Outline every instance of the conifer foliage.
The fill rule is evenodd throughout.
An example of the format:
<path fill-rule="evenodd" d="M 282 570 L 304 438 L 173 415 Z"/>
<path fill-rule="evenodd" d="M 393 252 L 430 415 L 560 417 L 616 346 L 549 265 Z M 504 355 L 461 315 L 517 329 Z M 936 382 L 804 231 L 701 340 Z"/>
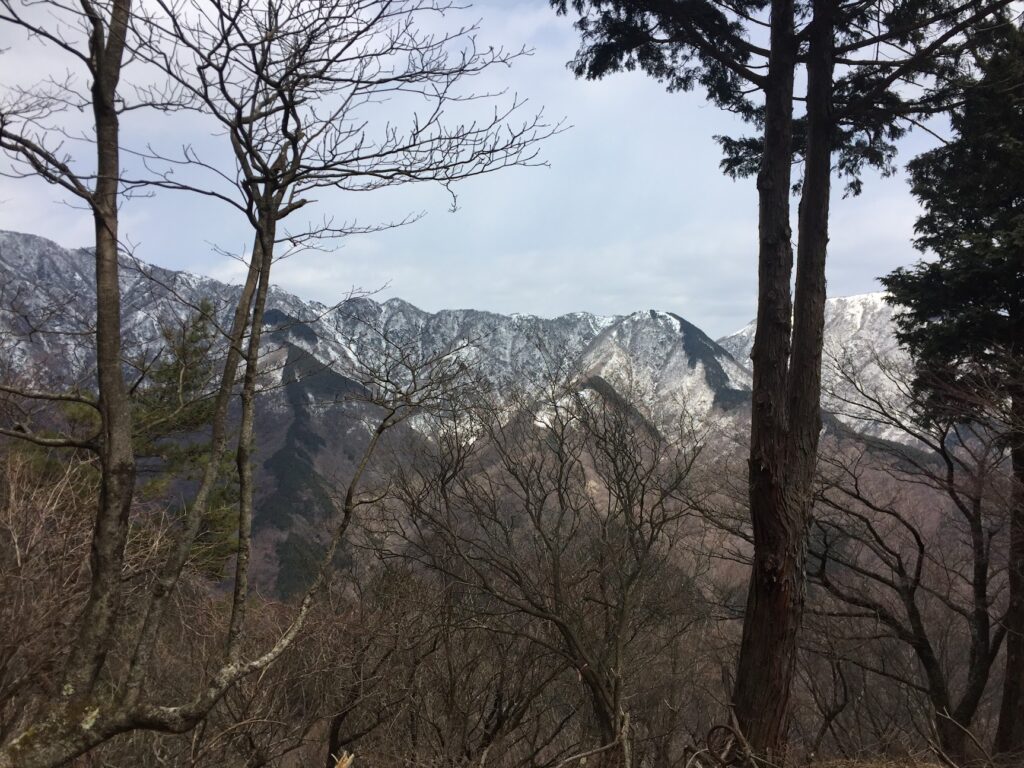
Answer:
<path fill-rule="evenodd" d="M 943 109 L 949 95 L 945 85 L 959 70 L 973 29 L 1003 12 L 1006 0 L 853 0 L 550 0 L 558 12 L 576 14 L 582 43 L 571 67 L 577 75 L 593 79 L 621 70 L 641 69 L 676 91 L 704 87 L 710 102 L 741 116 L 755 128 L 754 136 L 718 138 L 725 152 L 722 168 L 735 177 L 756 175 L 759 199 L 758 306 L 752 361 L 753 383 L 748 495 L 755 552 L 731 710 L 753 754 L 773 762 L 784 757 L 798 634 L 803 613 L 807 531 L 821 424 L 820 399 L 829 213 L 833 172 L 848 178 L 848 192 L 859 193 L 863 169 L 874 166 L 890 173 L 895 155 L 894 142 L 919 116 Z M 796 238 L 791 231 L 791 189 L 800 189 Z M 802 176 L 794 180 L 795 161 Z"/>
<path fill-rule="evenodd" d="M 1007 630 L 1006 672 L 995 747 L 1001 753 L 1024 752 L 1024 33 L 1010 22 L 985 31 L 976 41 L 977 74 L 958 84 L 958 103 L 951 112 L 953 140 L 912 160 L 909 166 L 913 192 L 926 209 L 916 223 L 916 246 L 937 258 L 895 271 L 882 280 L 899 310 L 896 334 L 915 359 L 915 387 L 931 411 L 962 419 L 995 421 L 1004 432 L 1015 479 L 1010 524 L 1011 541 L 1009 550 L 1010 604 L 1005 621 Z"/>

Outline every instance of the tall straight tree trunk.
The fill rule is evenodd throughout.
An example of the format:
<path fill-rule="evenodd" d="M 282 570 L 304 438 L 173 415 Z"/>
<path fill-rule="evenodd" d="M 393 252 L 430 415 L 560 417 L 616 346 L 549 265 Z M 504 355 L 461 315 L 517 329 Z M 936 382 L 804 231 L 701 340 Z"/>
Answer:
<path fill-rule="evenodd" d="M 0 768 L 56 768 L 115 734 L 110 722 L 97 723 L 98 710 L 93 694 L 113 640 L 113 631 L 121 603 L 124 556 L 135 481 L 135 465 L 131 405 L 122 365 L 118 227 L 120 168 L 119 124 L 117 95 L 131 10 L 131 0 L 113 0 L 107 21 L 91 0 L 80 0 L 88 21 L 92 108 L 95 128 L 97 168 L 95 185 L 89 197 L 95 230 L 96 360 L 101 429 L 99 437 L 100 485 L 90 553 L 90 590 L 65 667 L 60 696 L 46 716 L 0 753 Z"/>
<path fill-rule="evenodd" d="M 258 230 L 260 261 L 259 278 L 254 298 L 248 345 L 244 359 L 244 373 L 241 394 L 241 415 L 236 455 L 236 465 L 239 488 L 238 520 L 237 524 L 238 538 L 232 607 L 227 643 L 227 654 L 230 662 L 236 663 L 241 659 L 243 630 L 245 626 L 249 596 L 249 571 L 252 543 L 252 527 L 254 503 L 254 488 L 253 463 L 257 381 L 259 373 L 260 348 L 263 320 L 269 288 L 269 277 L 275 244 L 277 208 L 260 212 L 260 226 Z"/>
<path fill-rule="evenodd" d="M 1009 605 L 1005 619 L 1006 631 L 1006 663 L 999 719 L 994 747 L 996 753 L 1003 755 L 1019 755 L 1024 753 L 1024 393 L 1015 393 L 1011 406 L 1011 425 L 1012 435 L 1011 458 L 1014 483 L 1010 523 L 1010 541 L 1008 557 L 1009 587 Z"/>
<path fill-rule="evenodd" d="M 760 209 L 759 300 L 753 359 L 753 392 L 749 484 L 754 554 L 733 703 L 737 722 L 754 755 L 774 762 L 784 757 L 791 687 L 797 657 L 797 635 L 802 619 L 804 596 L 805 536 L 820 427 L 820 382 L 831 166 L 832 14 L 832 0 L 815 2 L 808 66 L 807 114 L 808 134 L 800 210 L 795 303 L 790 298 L 793 260 L 789 223 L 792 153 L 792 107 L 795 60 L 792 4 L 784 0 L 772 3 L 772 56 L 767 93 L 764 155 L 758 181 Z"/>
<path fill-rule="evenodd" d="M 755 340 L 751 355 L 753 369 L 749 491 L 754 539 L 754 560 L 749 587 L 733 702 L 737 722 L 748 744 L 758 753 L 774 753 L 782 742 L 792 662 L 776 655 L 790 643 L 794 577 L 787 542 L 790 537 L 778 527 L 785 524 L 783 491 L 785 487 L 783 446 L 779 438 L 784 432 L 786 372 L 790 349 L 791 305 L 790 284 L 793 262 L 790 222 L 790 191 L 792 180 L 792 117 L 795 55 L 793 0 L 771 0 L 771 58 L 766 88 L 764 150 L 757 182 L 759 197 L 759 285 Z"/>
<path fill-rule="evenodd" d="M 811 498 L 821 424 L 820 395 L 826 289 L 825 275 L 829 229 L 833 130 L 832 97 L 833 79 L 834 15 L 837 0 L 814 0 L 807 63 L 807 137 L 798 224 L 798 244 L 793 322 L 793 348 L 787 377 L 788 429 L 787 461 L 790 486 L 798 493 L 791 503 L 800 511 L 801 524 L 806 524 Z M 802 553 L 804 537 L 802 529 L 800 535 Z"/>
<path fill-rule="evenodd" d="M 97 177 L 92 199 L 95 234 L 96 292 L 97 299 L 96 350 L 100 414 L 102 423 L 99 449 L 101 470 L 99 498 L 90 556 L 91 578 L 89 598 L 68 663 L 63 690 L 65 697 L 76 698 L 89 693 L 104 663 L 119 600 L 125 547 L 135 479 L 131 407 L 122 369 L 121 322 L 118 253 L 119 129 L 116 99 L 130 11 L 130 0 L 116 0 L 111 8 L 108 26 L 94 20 L 89 44 L 93 65 L 92 104 L 96 131 Z"/>

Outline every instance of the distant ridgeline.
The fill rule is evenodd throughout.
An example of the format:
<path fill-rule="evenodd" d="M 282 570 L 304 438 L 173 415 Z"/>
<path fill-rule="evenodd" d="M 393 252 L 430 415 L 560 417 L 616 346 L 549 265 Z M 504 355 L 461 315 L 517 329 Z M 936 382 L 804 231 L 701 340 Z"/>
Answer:
<path fill-rule="evenodd" d="M 578 312 L 551 319 L 468 310 L 425 312 L 399 299 L 350 298 L 331 308 L 272 287 L 265 316 L 265 373 L 257 426 L 259 489 L 255 515 L 257 576 L 263 587 L 288 595 L 302 588 L 323 545 L 316 522 L 332 510 L 332 489 L 350 474 L 368 436 L 365 424 L 368 406 L 359 400 L 364 368 L 379 365 L 396 349 L 426 358 L 452 350 L 498 394 L 511 388 L 527 393 L 559 378 L 578 382 L 579 389 L 597 388 L 631 406 L 656 428 L 678 423 L 681 416 L 730 431 L 742 426 L 750 391 L 749 354 L 753 341 L 753 325 L 716 341 L 677 314 L 650 310 L 610 318 Z M 92 388 L 91 330 L 95 298 L 92 255 L 88 250 L 66 250 L 46 238 L 0 231 L 0 366 L 51 386 Z M 161 349 L 164 328 L 185 322 L 206 301 L 222 317 L 237 295 L 238 288 L 208 278 L 164 269 L 125 257 L 122 274 L 125 359 L 151 360 Z M 830 300 L 827 307 L 827 348 L 861 356 L 866 367 L 875 353 L 895 350 L 890 310 L 879 293 Z M 423 440 L 414 420 L 403 427 L 404 440 Z"/>

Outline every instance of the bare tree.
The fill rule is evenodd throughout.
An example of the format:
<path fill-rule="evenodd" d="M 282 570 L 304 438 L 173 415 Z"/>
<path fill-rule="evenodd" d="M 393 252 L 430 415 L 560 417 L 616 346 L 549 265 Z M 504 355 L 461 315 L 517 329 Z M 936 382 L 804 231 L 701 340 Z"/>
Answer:
<path fill-rule="evenodd" d="M 811 579 L 825 599 L 814 611 L 846 624 L 847 648 L 869 639 L 879 644 L 878 654 L 853 662 L 880 676 L 887 676 L 926 697 L 931 709 L 938 748 L 952 760 L 986 756 L 979 737 L 972 735 L 972 724 L 987 689 L 993 665 L 1005 638 L 1005 567 L 999 550 L 1005 546 L 1011 486 L 1005 442 L 993 427 L 978 420 L 965 424 L 955 413 L 946 417 L 929 409 L 897 364 L 879 361 L 883 385 L 865 386 L 848 359 L 838 364 L 838 384 L 832 400 L 847 416 L 889 439 L 844 439 L 823 456 L 823 488 L 811 535 Z M 909 664 L 898 664 L 900 644 L 910 655 Z"/>
<path fill-rule="evenodd" d="M 79 172 L 48 121 L 69 104 L 65 93 L 9 91 L 0 107 L 0 148 L 13 160 L 15 173 L 34 173 L 84 203 L 92 213 L 95 233 L 96 341 L 97 397 L 20 390 L 16 392 L 30 400 L 75 403 L 98 411 L 99 429 L 85 438 L 47 436 L 5 425 L 0 433 L 45 445 L 94 451 L 100 462 L 100 479 L 90 557 L 89 597 L 73 630 L 77 637 L 68 650 L 58 694 L 39 726 L 9 734 L 0 753 L 0 765 L 33 764 L 33 759 L 21 756 L 50 754 L 39 764 L 54 764 L 77 752 L 90 740 L 73 731 L 87 731 L 99 696 L 100 674 L 111 646 L 120 609 L 125 552 L 135 476 L 130 399 L 122 371 L 119 269 L 120 115 L 124 105 L 118 91 L 127 48 L 132 9 L 130 0 L 104 4 L 85 1 L 78 8 L 52 3 L 38 17 L 31 7 L 17 6 L 8 1 L 0 4 L 0 22 L 23 30 L 74 59 L 91 80 L 89 95 L 81 99 L 92 112 L 95 169 Z M 57 746 L 45 732 L 54 725 L 63 738 Z"/>
<path fill-rule="evenodd" d="M 10 395 L 61 402 L 71 400 L 99 410 L 100 434 L 84 438 L 25 434 L 14 424 L 3 432 L 40 443 L 97 450 L 101 460 L 100 504 L 93 538 L 90 598 L 77 625 L 79 638 L 69 649 L 61 692 L 35 727 L 12 734 L 0 753 L 0 764 L 55 765 L 123 731 L 139 728 L 178 731 L 193 727 L 236 681 L 276 660 L 296 635 L 313 599 L 308 593 L 292 623 L 270 647 L 243 658 L 249 588 L 248 577 L 253 495 L 251 458 L 262 321 L 279 221 L 307 203 L 301 196 L 322 185 L 373 188 L 415 180 L 451 181 L 527 160 L 536 131 L 504 133 L 504 112 L 482 127 L 450 127 L 441 116 L 458 80 L 504 58 L 467 53 L 448 63 L 448 48 L 467 32 L 439 39 L 417 33 L 412 17 L 428 6 L 385 3 L 292 4 L 286 7 L 192 6 L 200 21 L 192 26 L 167 6 L 169 25 L 133 17 L 128 3 L 105 9 L 83 6 L 91 34 L 84 54 L 59 32 L 33 25 L 6 3 L 4 20 L 24 26 L 79 58 L 94 78 L 92 97 L 97 129 L 98 170 L 93 186 L 41 138 L 32 138 L 39 122 L 32 111 L 49 107 L 24 95 L 3 114 L 3 148 L 18 161 L 89 203 L 97 223 L 97 364 L 100 398 L 16 390 Z M 176 35 L 170 55 L 185 52 L 198 56 L 182 68 L 178 57 L 163 59 L 181 89 L 228 127 L 238 173 L 239 208 L 250 218 L 256 239 L 247 277 L 226 336 L 228 355 L 215 393 L 208 466 L 154 577 L 139 618 L 127 611 L 122 584 L 128 521 L 134 490 L 131 408 L 122 368 L 117 220 L 118 188 L 133 188 L 143 181 L 122 178 L 119 167 L 117 82 L 125 49 L 156 55 L 163 51 L 150 35 L 168 32 Z M 234 593 L 221 664 L 186 703 L 173 706 L 150 703 L 147 685 L 167 606 L 185 566 L 217 480 L 219 460 L 228 443 L 228 409 L 242 361 L 242 406 L 236 459 L 240 484 Z M 383 141 L 368 145 L 366 125 L 350 111 L 387 94 L 414 91 L 434 104 L 428 120 L 413 119 L 409 138 L 383 127 Z M 333 525 L 335 546 L 356 504 L 356 489 L 380 435 L 408 412 L 411 392 L 403 389 L 402 398 L 380 422 Z M 400 71 L 388 71 L 383 61 L 398 59 Z M 186 187 L 165 179 L 150 180 L 158 186 Z M 107 658 L 115 647 L 128 655 L 116 661 Z M 327 227 L 305 235 L 353 231 Z M 129 44 L 132 25 L 144 31 Z"/>
<path fill-rule="evenodd" d="M 387 432 L 438 400 L 442 391 L 461 375 L 462 368 L 445 353 L 423 360 L 410 354 L 393 355 L 375 366 L 364 366 L 361 394 L 357 396 L 365 413 L 370 436 L 351 476 L 333 500 L 333 515 L 326 523 L 329 538 L 315 578 L 297 606 L 276 609 L 277 621 L 268 624 L 266 611 L 257 620 L 238 627 L 237 616 L 243 608 L 237 589 L 226 603 L 203 596 L 203 588 L 195 598 L 187 598 L 197 587 L 181 583 L 186 567 L 175 562 L 182 546 L 181 519 L 152 545 L 144 564 L 136 557 L 129 559 L 138 576 L 126 571 L 121 580 L 137 584 L 132 590 L 122 590 L 124 645 L 112 646 L 102 688 L 107 708 L 94 707 L 87 728 L 76 721 L 66 725 L 53 716 L 54 701 L 44 698 L 34 712 L 34 723 L 21 721 L 5 747 L 20 765 L 57 765 L 68 757 L 55 758 L 59 751 L 71 757 L 121 734 L 142 729 L 178 733 L 199 724 L 221 701 L 230 716 L 232 706 L 251 709 L 260 689 L 249 687 L 223 699 L 248 674 L 263 673 L 295 642 L 306 618 L 314 612 L 316 597 L 333 572 L 334 556 L 357 509 L 379 498 L 364 489 L 373 456 Z M 290 715 L 277 731 L 263 727 L 257 730 L 256 753 L 266 756 L 294 749 L 305 738 L 306 730 L 325 718 Z M 174 657 L 181 649 L 167 643 L 168 633 L 187 635 L 193 622 L 206 627 L 202 665 L 172 673 L 183 661 Z M 151 639 L 145 637 L 157 598 L 163 598 L 160 632 Z M 169 597 L 158 591 L 170 561 L 174 566 L 175 592 Z M 225 730 L 240 739 L 246 732 L 244 721 Z M 43 744 L 18 739 L 18 733 L 48 739 Z M 160 704 L 160 698 L 185 700 L 177 705 Z M 142 651 L 148 664 L 140 673 Z M 295 684 L 297 694 L 306 695 L 302 685 Z M 49 663 L 64 661 L 60 652 Z M 140 652 L 141 642 L 151 643 Z"/>
<path fill-rule="evenodd" d="M 248 610 L 253 492 L 252 456 L 263 315 L 276 243 L 285 236 L 293 248 L 318 238 L 368 230 L 355 225 L 315 225 L 279 235 L 279 222 L 310 203 L 309 194 L 322 186 L 367 190 L 414 181 L 450 183 L 465 177 L 533 160 L 533 143 L 547 132 L 536 119 L 515 130 L 507 122 L 517 103 L 481 123 L 449 124 L 445 108 L 468 95 L 456 92 L 462 80 L 511 58 L 500 52 L 477 53 L 469 29 L 435 35 L 419 31 L 417 17 L 444 12 L 443 4 L 395 2 L 161 4 L 154 14 L 142 17 L 127 0 L 109 6 L 46 4 L 57 18 L 24 12 L 9 1 L 0 6 L 0 20 L 18 26 L 76 58 L 94 81 L 87 99 L 95 118 L 96 173 L 79 173 L 60 145 L 61 126 L 49 121 L 60 102 L 44 92 L 18 91 L 1 109 L 2 147 L 26 173 L 38 174 L 89 204 L 96 220 L 98 397 L 7 388 L 11 397 L 81 404 L 99 411 L 99 433 L 86 437 L 29 433 L 12 423 L 2 433 L 43 444 L 96 450 L 100 458 L 102 478 L 92 548 L 90 597 L 76 626 L 79 637 L 68 652 L 61 694 L 36 727 L 12 734 L 0 752 L 0 764 L 55 765 L 123 731 L 141 728 L 174 731 L 190 729 L 239 679 L 272 663 L 295 637 L 313 599 L 308 592 L 293 622 L 269 648 L 243 653 Z M 126 536 L 135 483 L 131 404 L 122 366 L 117 217 L 119 193 L 144 186 L 193 190 L 223 200 L 243 212 L 254 229 L 254 245 L 244 285 L 224 336 L 228 354 L 212 397 L 209 460 L 138 613 L 127 611 L 122 585 Z M 229 407 L 239 375 L 242 408 L 235 454 L 240 488 L 233 595 L 221 664 L 185 704 L 171 706 L 151 702 L 147 687 L 164 619 L 210 501 L 229 439 Z M 226 131 L 236 170 L 225 192 L 165 174 L 131 179 L 121 173 L 118 116 L 125 107 L 117 88 L 126 54 L 163 65 L 170 90 L 214 118 Z M 333 548 L 355 509 L 358 484 L 381 434 L 406 415 L 423 381 L 415 381 L 380 421 L 334 522 Z M 393 122 L 377 127 L 365 107 L 399 95 L 429 105 L 423 118 L 413 112 L 406 132 Z M 182 160 L 189 170 L 214 168 L 188 152 Z M 162 158 L 150 151 L 141 154 L 150 165 Z M 115 662 L 108 658 L 115 648 L 127 654 Z M 85 25 L 84 41 L 74 26 Z M 147 104 L 158 103 L 149 89 Z"/>
<path fill-rule="evenodd" d="M 4 596 L 1 621 L 4 630 L 0 656 L 0 738 L 6 738 L 32 718 L 32 701 L 36 696 L 56 696 L 60 681 L 50 662 L 70 643 L 74 616 L 80 611 L 86 597 L 90 507 L 96 493 L 86 461 L 55 462 L 42 450 L 34 450 L 22 445 L 6 445 L 0 457 L 0 587 Z"/>
<path fill-rule="evenodd" d="M 487 398 L 437 426 L 436 449 L 405 466 L 396 479 L 398 496 L 385 520 L 385 546 L 479 595 L 478 619 L 501 632 L 524 637 L 558 657 L 574 669 L 591 713 L 592 740 L 576 755 L 611 765 L 631 765 L 638 734 L 657 732 L 657 724 L 630 709 L 640 694 L 641 659 L 657 657 L 675 644 L 699 614 L 692 575 L 672 550 L 684 534 L 692 511 L 693 471 L 701 449 L 700 437 L 684 428 L 677 436 L 662 436 L 625 401 L 599 388 L 581 392 L 568 385 L 554 384 L 538 399 L 503 393 L 500 407 Z M 680 588 L 668 593 L 661 587 L 670 578 Z M 570 755 L 562 752 L 553 764 L 568 764 Z"/>

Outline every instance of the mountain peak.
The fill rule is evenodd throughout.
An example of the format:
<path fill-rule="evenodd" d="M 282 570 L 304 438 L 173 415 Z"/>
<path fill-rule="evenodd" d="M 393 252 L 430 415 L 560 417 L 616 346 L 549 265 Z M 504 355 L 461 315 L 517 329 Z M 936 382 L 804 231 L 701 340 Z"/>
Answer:
<path fill-rule="evenodd" d="M 892 326 L 893 309 L 886 301 L 886 293 L 882 291 L 827 298 L 825 305 L 825 329 L 826 341 L 830 338 L 850 339 L 864 336 L 879 339 L 893 339 Z M 736 332 L 718 339 L 718 343 L 732 354 L 735 359 L 743 365 L 747 365 L 753 345 L 756 326 L 754 320 Z"/>
<path fill-rule="evenodd" d="M 624 316 L 605 317 L 578 311 L 550 319 L 528 314 L 507 315 L 472 309 L 427 312 L 398 297 L 379 302 L 367 297 L 354 297 L 341 302 L 335 310 L 274 287 L 268 298 L 266 322 L 278 338 L 300 348 L 321 363 L 347 375 L 357 360 L 372 361 L 385 353 L 384 344 L 396 342 L 429 357 L 460 346 L 484 376 L 497 384 L 525 385 L 543 378 L 545 371 L 572 370 L 601 375 L 611 386 L 627 386 L 626 371 L 640 371 L 650 384 L 646 405 L 655 410 L 659 394 L 681 388 L 698 395 L 701 410 L 711 408 L 720 390 L 748 388 L 745 372 L 707 335 L 675 313 L 651 309 Z M 227 308 L 239 289 L 210 279 L 150 266 L 132 260 L 133 268 L 122 270 L 126 348 L 143 349 L 160 335 L 160 323 L 185 314 L 202 299 L 214 297 L 216 306 Z M 48 302 L 63 287 L 59 301 L 74 295 L 78 315 L 86 320 L 92 311 L 88 275 L 81 275 L 71 284 L 66 284 L 76 265 L 91 272 L 91 262 L 43 238 L 4 232 L 0 239 L 0 268 L 7 280 L 23 283 L 28 293 Z M 63 354 L 70 360 L 77 337 L 64 338 Z M 18 255 L 17 260 L 3 259 L 9 253 Z"/>

